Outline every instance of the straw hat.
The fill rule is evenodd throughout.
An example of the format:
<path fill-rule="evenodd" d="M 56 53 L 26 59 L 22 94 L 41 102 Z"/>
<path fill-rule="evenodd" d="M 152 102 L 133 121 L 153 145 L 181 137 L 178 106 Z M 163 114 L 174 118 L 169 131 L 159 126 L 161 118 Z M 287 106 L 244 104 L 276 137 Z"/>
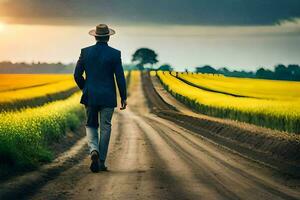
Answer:
<path fill-rule="evenodd" d="M 90 30 L 89 33 L 90 35 L 95 36 L 101 37 L 102 35 L 102 37 L 105 36 L 109 36 L 115 34 L 115 31 L 114 30 L 109 28 L 106 24 L 100 24 L 96 26 L 96 29 Z"/>

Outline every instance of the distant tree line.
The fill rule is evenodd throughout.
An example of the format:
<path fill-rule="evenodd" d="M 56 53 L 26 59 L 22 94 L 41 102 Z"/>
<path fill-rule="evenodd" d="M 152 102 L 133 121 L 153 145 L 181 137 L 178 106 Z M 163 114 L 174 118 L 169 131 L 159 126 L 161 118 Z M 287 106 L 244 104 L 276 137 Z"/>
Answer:
<path fill-rule="evenodd" d="M 72 73 L 74 68 L 74 64 L 71 63 L 66 65 L 60 62 L 53 63 L 39 62 L 34 62 L 30 63 L 20 62 L 13 63 L 9 61 L 4 61 L 0 62 L 0 73 Z"/>
<path fill-rule="evenodd" d="M 4 61 L 0 62 L 0 67 L 33 67 L 31 66 L 40 67 L 45 67 L 49 66 L 56 67 L 65 67 L 66 65 L 60 62 L 53 63 L 41 62 L 34 62 L 30 63 L 22 62 L 18 62 L 14 63 L 10 61 Z"/>
<path fill-rule="evenodd" d="M 300 66 L 297 64 L 291 64 L 286 66 L 281 64 L 274 66 L 273 70 L 266 69 L 262 67 L 255 71 L 233 70 L 231 71 L 225 67 L 224 68 L 216 69 L 208 65 L 200 67 L 196 67 L 195 71 L 199 73 L 222 74 L 226 76 L 236 77 L 255 78 L 266 79 L 283 80 L 287 80 L 300 81 Z M 25 63 L 26 62 L 13 63 L 9 61 L 0 62 L 0 73 L 73 73 L 75 63 L 71 63 L 67 65 L 60 62 L 54 63 L 39 62 Z M 154 50 L 147 48 L 141 48 L 136 50 L 132 56 L 132 60 L 133 64 L 123 65 L 124 70 L 142 70 L 146 69 L 167 71 L 171 71 L 174 69 L 168 64 L 164 64 L 158 67 L 153 66 L 158 63 L 158 54 Z M 188 71 L 187 69 L 184 71 Z"/>
<path fill-rule="evenodd" d="M 242 71 L 235 70 L 231 71 L 226 68 L 226 67 L 218 69 L 216 69 L 208 65 L 200 67 L 196 67 L 196 72 L 200 73 L 221 74 L 225 75 L 226 76 L 236 77 L 253 78 L 268 79 L 279 80 L 285 80 L 300 81 L 300 66 L 297 64 L 291 64 L 286 66 L 282 64 L 281 64 L 274 66 L 273 70 L 266 69 L 262 67 L 255 71 L 248 71 L 240 70 Z"/>

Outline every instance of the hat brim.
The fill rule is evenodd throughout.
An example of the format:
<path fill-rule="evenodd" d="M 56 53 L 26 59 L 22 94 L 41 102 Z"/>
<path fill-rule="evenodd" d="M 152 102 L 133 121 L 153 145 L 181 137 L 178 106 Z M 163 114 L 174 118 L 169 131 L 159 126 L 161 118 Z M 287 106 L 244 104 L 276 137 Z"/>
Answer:
<path fill-rule="evenodd" d="M 102 35 L 97 34 L 95 29 L 89 31 L 89 35 L 94 36 L 103 37 L 113 35 L 115 34 L 115 31 L 114 30 L 109 28 L 109 33 L 105 34 L 100 34 Z"/>

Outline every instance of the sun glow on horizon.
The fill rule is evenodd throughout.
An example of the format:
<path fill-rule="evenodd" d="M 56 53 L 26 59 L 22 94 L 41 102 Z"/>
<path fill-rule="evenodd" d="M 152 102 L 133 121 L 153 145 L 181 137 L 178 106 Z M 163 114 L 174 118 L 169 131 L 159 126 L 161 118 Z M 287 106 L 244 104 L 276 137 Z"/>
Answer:
<path fill-rule="evenodd" d="M 0 32 L 4 30 L 5 28 L 5 23 L 0 21 Z"/>

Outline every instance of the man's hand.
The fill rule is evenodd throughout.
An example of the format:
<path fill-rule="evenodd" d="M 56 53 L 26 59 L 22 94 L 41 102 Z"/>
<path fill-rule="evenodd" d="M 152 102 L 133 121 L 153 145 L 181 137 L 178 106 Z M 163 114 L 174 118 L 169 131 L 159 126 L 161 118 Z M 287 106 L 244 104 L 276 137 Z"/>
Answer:
<path fill-rule="evenodd" d="M 125 110 L 127 105 L 127 101 L 125 100 L 121 100 L 121 105 L 120 110 Z"/>

